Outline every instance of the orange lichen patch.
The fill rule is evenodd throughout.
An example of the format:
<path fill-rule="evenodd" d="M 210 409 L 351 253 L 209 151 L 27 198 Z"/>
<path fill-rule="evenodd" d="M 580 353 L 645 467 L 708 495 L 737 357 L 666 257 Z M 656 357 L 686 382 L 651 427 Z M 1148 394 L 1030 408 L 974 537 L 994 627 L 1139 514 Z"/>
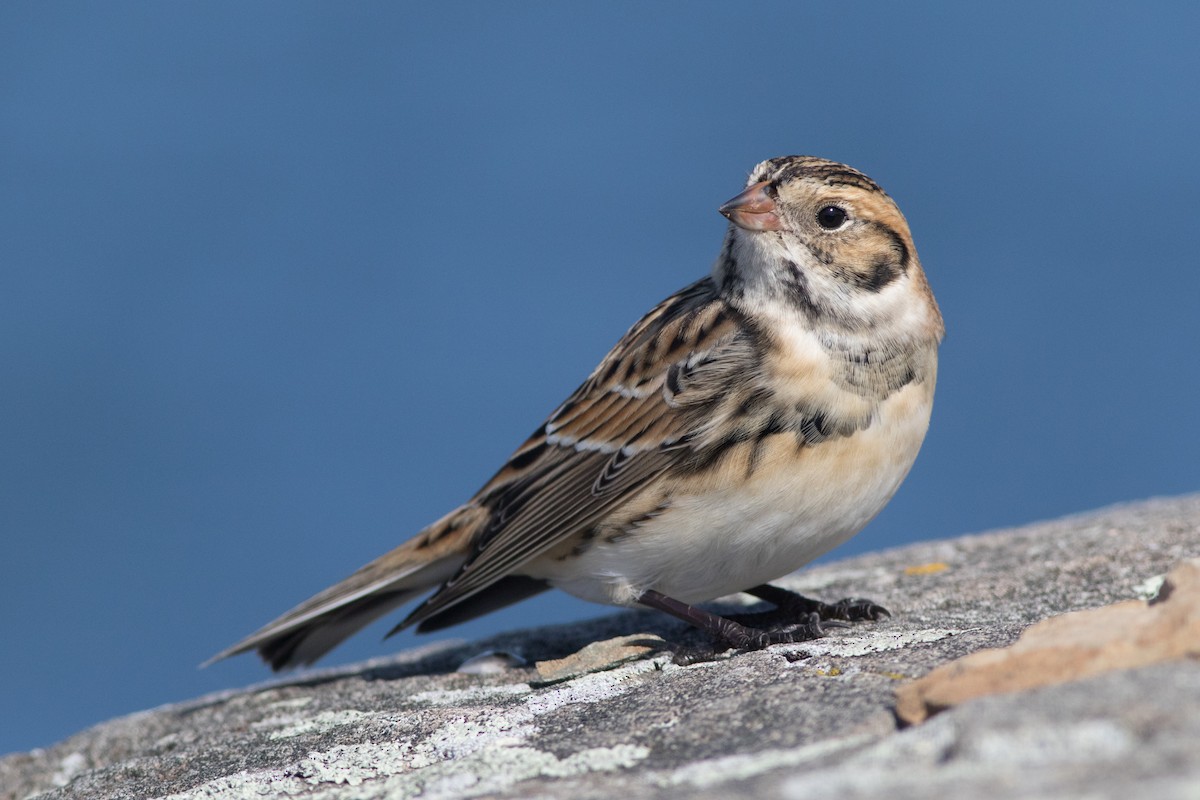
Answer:
<path fill-rule="evenodd" d="M 932 562 L 924 564 L 907 567 L 903 570 L 905 575 L 927 575 L 940 573 L 949 569 L 949 565 L 943 562 Z"/>

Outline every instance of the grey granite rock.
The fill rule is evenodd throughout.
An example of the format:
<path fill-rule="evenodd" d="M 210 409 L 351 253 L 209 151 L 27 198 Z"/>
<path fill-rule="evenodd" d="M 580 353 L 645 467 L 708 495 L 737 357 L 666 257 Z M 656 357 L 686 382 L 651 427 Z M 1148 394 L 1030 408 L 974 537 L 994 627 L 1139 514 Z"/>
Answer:
<path fill-rule="evenodd" d="M 0 758 L 0 798 L 324 798 L 491 797 L 554 798 L 765 797 L 790 798 L 1047 797 L 1200 797 L 1200 663 L 1186 660 L 1117 672 L 1057 686 L 972 700 L 915 727 L 900 729 L 893 713 L 895 688 L 934 667 L 984 647 L 1009 646 L 1028 624 L 1060 613 L 1152 594 L 1154 579 L 1185 558 L 1200 555 L 1200 495 L 1139 503 L 1012 530 L 902 547 L 800 572 L 787 585 L 826 599 L 865 595 L 892 609 L 892 619 L 834 631 L 826 639 L 679 668 L 663 650 L 604 664 L 603 647 L 573 660 L 569 680 L 541 681 L 535 663 L 568 657 L 597 640 L 648 633 L 644 641 L 697 642 L 690 632 L 666 617 L 646 612 L 617 614 L 592 623 L 509 633 L 473 645 L 440 644 L 342 669 L 323 671 L 119 718 L 82 732 L 51 748 Z M 455 672 L 456 665 L 486 649 L 508 654 L 495 669 Z"/>

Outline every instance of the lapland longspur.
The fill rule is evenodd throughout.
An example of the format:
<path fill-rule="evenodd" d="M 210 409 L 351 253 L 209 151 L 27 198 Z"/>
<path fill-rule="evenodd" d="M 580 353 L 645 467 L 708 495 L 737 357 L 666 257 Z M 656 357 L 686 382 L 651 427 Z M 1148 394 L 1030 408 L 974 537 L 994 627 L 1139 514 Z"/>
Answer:
<path fill-rule="evenodd" d="M 473 498 L 398 547 L 219 654 L 214 660 L 254 649 L 276 670 L 312 662 L 370 621 L 433 589 L 395 629 L 432 630 L 464 621 L 553 587 L 597 603 L 656 608 L 708 631 L 719 644 L 746 649 L 819 636 L 828 620 L 873 619 L 886 612 L 869 601 L 848 600 L 828 605 L 768 585 L 854 535 L 887 504 L 914 462 L 929 424 L 943 323 L 904 218 L 893 200 L 871 179 L 849 166 L 805 155 L 766 160 L 754 168 L 745 190 L 719 208 L 731 223 L 711 273 L 658 304 L 632 327 L 586 379 Z M 775 604 L 793 615 L 793 625 L 756 629 L 693 605 L 743 590 Z"/>

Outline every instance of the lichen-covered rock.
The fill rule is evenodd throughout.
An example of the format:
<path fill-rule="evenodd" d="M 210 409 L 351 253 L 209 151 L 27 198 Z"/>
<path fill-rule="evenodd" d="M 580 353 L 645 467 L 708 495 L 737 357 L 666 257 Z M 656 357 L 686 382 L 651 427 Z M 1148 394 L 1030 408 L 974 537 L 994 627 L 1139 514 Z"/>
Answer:
<path fill-rule="evenodd" d="M 918 726 L 900 729 L 894 714 L 896 688 L 956 658 L 984 649 L 1009 647 L 1028 625 L 1051 616 L 1144 596 L 1156 577 L 1200 551 L 1200 495 L 1135 504 L 1008 531 L 909 546 L 803 571 L 787 585 L 825 599 L 867 595 L 891 609 L 893 618 L 834 631 L 826 639 L 678 667 L 653 638 L 696 643 L 695 635 L 662 615 L 630 612 L 583 624 L 510 633 L 474 645 L 440 644 L 343 669 L 329 670 L 111 720 L 47 749 L 0 758 L 0 798 L 336 798 L 479 797 L 562 798 L 743 797 L 820 798 L 968 796 L 1011 797 L 1133 796 L 1184 797 L 1200 783 L 1200 664 L 1187 659 L 966 702 Z M 457 666 L 485 649 L 521 657 L 491 658 L 488 668 L 456 673 Z M 572 657 L 588 644 L 618 637 L 631 638 Z"/>

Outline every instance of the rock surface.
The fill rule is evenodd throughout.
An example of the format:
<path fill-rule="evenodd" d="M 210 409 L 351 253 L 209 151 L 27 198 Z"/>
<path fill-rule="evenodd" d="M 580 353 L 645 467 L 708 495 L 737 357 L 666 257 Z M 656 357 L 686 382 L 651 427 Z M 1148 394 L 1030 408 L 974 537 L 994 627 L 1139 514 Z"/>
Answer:
<path fill-rule="evenodd" d="M 592 623 L 515 632 L 470 645 L 442 643 L 391 657 L 143 712 L 98 725 L 48 749 L 0 758 L 0 799 L 47 798 L 409 798 L 507 797 L 534 798 L 861 798 L 974 797 L 1200 797 L 1200 662 L 1188 657 L 962 703 L 915 727 L 901 727 L 895 714 L 897 689 L 945 663 L 986 648 L 1008 648 L 1030 624 L 1056 615 L 1154 595 L 1161 575 L 1200 551 L 1200 495 L 1123 506 L 1023 528 L 897 548 L 807 570 L 784 584 L 823 600 L 865 595 L 892 609 L 892 619 L 832 631 L 826 639 L 678 667 L 656 641 L 698 643 L 682 625 L 649 611 L 621 613 Z M 461 673 L 455 667 L 486 650 L 497 652 Z M 611 646 L 584 646 L 626 636 Z"/>
<path fill-rule="evenodd" d="M 1185 659 L 1200 659 L 1200 558 L 1192 558 L 1172 568 L 1151 600 L 1132 600 L 1051 617 L 1028 628 L 1013 646 L 981 650 L 942 666 L 897 690 L 897 716 L 907 724 L 921 723 L 931 715 L 974 698 L 994 694 L 1016 692 L 1078 680 L 1108 672 Z"/>

